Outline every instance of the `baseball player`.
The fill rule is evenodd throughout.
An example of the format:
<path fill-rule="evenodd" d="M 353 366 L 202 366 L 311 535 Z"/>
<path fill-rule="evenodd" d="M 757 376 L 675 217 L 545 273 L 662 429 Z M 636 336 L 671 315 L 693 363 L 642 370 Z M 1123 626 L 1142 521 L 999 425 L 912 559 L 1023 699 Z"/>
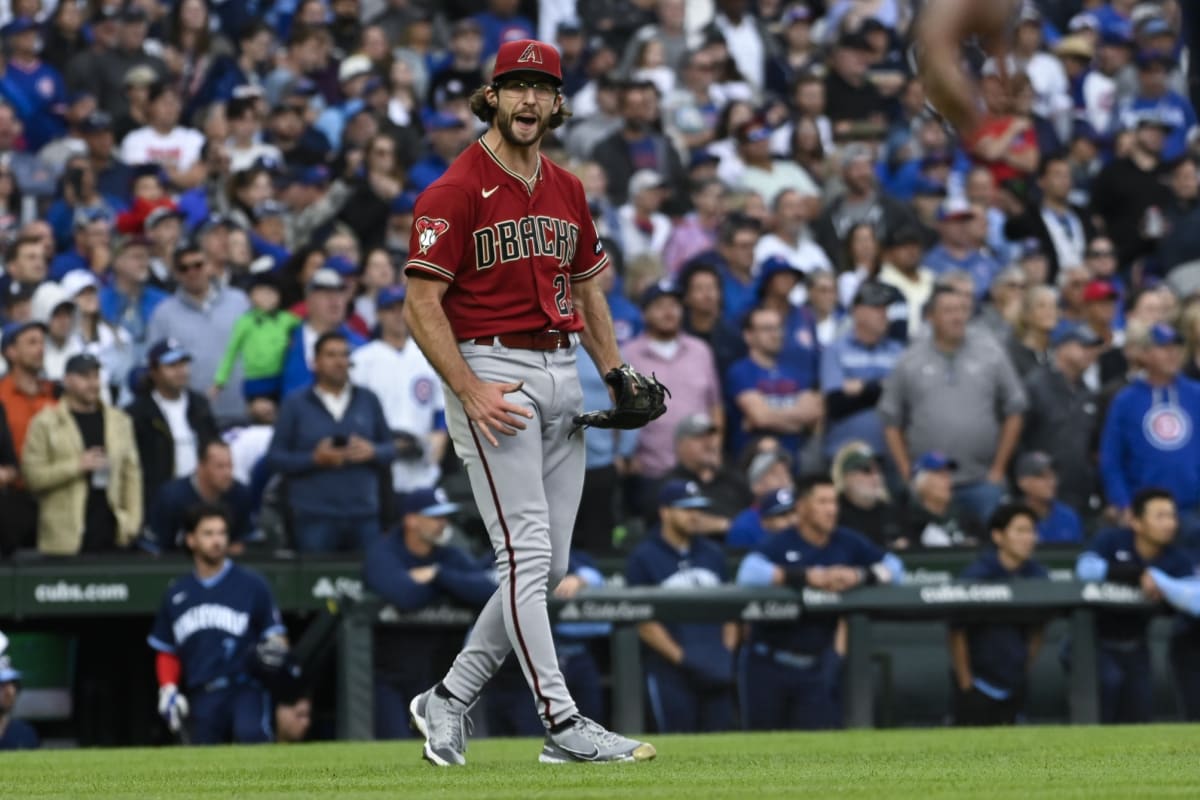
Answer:
<path fill-rule="evenodd" d="M 156 671 L 160 687 L 158 709 L 169 729 L 187 743 L 206 744 L 227 742 L 252 743 L 272 741 L 271 698 L 255 675 L 267 668 L 279 668 L 287 657 L 286 632 L 267 583 L 256 573 L 233 564 L 227 557 L 229 542 L 228 524 L 222 507 L 205 504 L 191 509 L 185 519 L 186 543 L 193 556 L 195 571 L 172 582 L 165 594 L 147 643 L 157 652 Z"/>
<path fill-rule="evenodd" d="M 644 761 L 656 755 L 653 746 L 614 734 L 579 713 L 559 668 L 546 606 L 547 590 L 566 574 L 571 533 L 581 495 L 585 462 L 584 436 L 574 435 L 577 425 L 629 428 L 642 426 L 666 411 L 662 386 L 621 364 L 607 301 L 595 277 L 608 265 L 579 180 L 539 154 L 542 135 L 565 120 L 560 59 L 554 47 L 532 39 L 504 43 L 498 52 L 492 82 L 472 94 L 471 110 L 490 127 L 416 200 L 404 312 L 412 335 L 444 382 L 448 431 L 469 475 L 475 501 L 487 525 L 496 555 L 499 585 L 445 679 L 409 704 L 413 725 L 425 736 L 424 757 L 436 766 L 465 764 L 465 713 L 507 654 L 514 651 L 547 732 L 541 762 Z M 612 389 L 616 408 L 583 415 L 575 352 L 582 344 Z"/>
<path fill-rule="evenodd" d="M 753 624 L 740 654 L 741 703 L 745 726 L 749 730 L 824 729 L 841 727 L 840 677 L 842 653 L 837 645 L 839 621 L 831 616 L 818 616 L 787 624 Z M 773 535 L 741 561 L 736 583 L 749 586 L 781 585 L 840 593 L 859 586 L 899 582 L 903 577 L 903 565 L 898 558 L 881 550 L 860 534 L 838 526 L 837 492 L 830 477 L 821 474 L 802 477 L 796 488 L 796 526 Z"/>

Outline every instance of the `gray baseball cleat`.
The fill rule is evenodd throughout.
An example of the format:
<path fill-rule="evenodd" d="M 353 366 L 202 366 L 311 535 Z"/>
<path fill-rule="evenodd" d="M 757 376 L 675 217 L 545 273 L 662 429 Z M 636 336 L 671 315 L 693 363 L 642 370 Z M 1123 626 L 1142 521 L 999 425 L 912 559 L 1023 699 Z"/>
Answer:
<path fill-rule="evenodd" d="M 553 764 L 583 762 L 605 763 L 649 761 L 655 757 L 656 751 L 653 745 L 631 739 L 610 731 L 587 717 L 577 714 L 571 718 L 569 726 L 557 733 L 548 732 L 539 759 L 541 763 Z"/>
<path fill-rule="evenodd" d="M 409 706 L 411 726 L 425 738 L 423 757 L 432 764 L 438 766 L 466 765 L 467 735 L 470 721 L 467 715 L 469 707 L 455 699 L 445 699 L 437 695 L 432 688 L 412 699 Z"/>

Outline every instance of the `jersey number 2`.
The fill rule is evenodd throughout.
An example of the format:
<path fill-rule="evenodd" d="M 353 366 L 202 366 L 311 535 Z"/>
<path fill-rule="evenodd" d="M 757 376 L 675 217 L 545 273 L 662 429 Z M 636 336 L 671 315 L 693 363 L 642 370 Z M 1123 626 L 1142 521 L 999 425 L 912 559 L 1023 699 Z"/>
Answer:
<path fill-rule="evenodd" d="M 555 296 L 555 300 L 559 313 L 563 316 L 569 316 L 573 310 L 573 305 L 569 295 L 569 283 L 565 274 L 559 273 L 554 276 L 553 282 L 556 290 Z"/>

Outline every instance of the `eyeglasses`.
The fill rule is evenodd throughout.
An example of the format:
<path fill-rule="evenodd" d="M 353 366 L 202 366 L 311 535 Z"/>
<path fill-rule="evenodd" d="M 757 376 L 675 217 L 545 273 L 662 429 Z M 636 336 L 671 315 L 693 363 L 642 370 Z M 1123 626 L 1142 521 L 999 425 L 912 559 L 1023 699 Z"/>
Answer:
<path fill-rule="evenodd" d="M 513 96 L 523 96 L 532 89 L 536 98 L 540 100 L 552 99 L 558 93 L 558 88 L 552 83 L 545 81 L 513 80 L 498 83 L 497 89 Z"/>
<path fill-rule="evenodd" d="M 180 273 L 186 273 L 203 268 L 206 263 L 202 260 L 191 260 L 189 261 L 180 262 L 176 267 L 176 271 Z"/>
<path fill-rule="evenodd" d="M 1115 257 L 1115 250 L 1088 250 L 1086 253 L 1087 257 L 1092 258 Z"/>
<path fill-rule="evenodd" d="M 394 155 L 395 149 L 389 146 L 376 146 L 371 149 L 371 153 L 375 155 Z"/>

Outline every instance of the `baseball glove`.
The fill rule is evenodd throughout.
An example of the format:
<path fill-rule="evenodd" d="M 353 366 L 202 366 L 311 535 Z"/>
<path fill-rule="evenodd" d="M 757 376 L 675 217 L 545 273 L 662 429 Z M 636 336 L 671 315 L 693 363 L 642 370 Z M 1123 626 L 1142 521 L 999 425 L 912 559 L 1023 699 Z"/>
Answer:
<path fill-rule="evenodd" d="M 670 396 L 669 390 L 652 374 L 649 378 L 639 373 L 626 363 L 619 367 L 609 370 L 604 377 L 605 382 L 612 388 L 615 399 L 614 408 L 574 416 L 575 431 L 585 427 L 635 429 L 643 427 L 666 412 L 665 398 Z"/>

